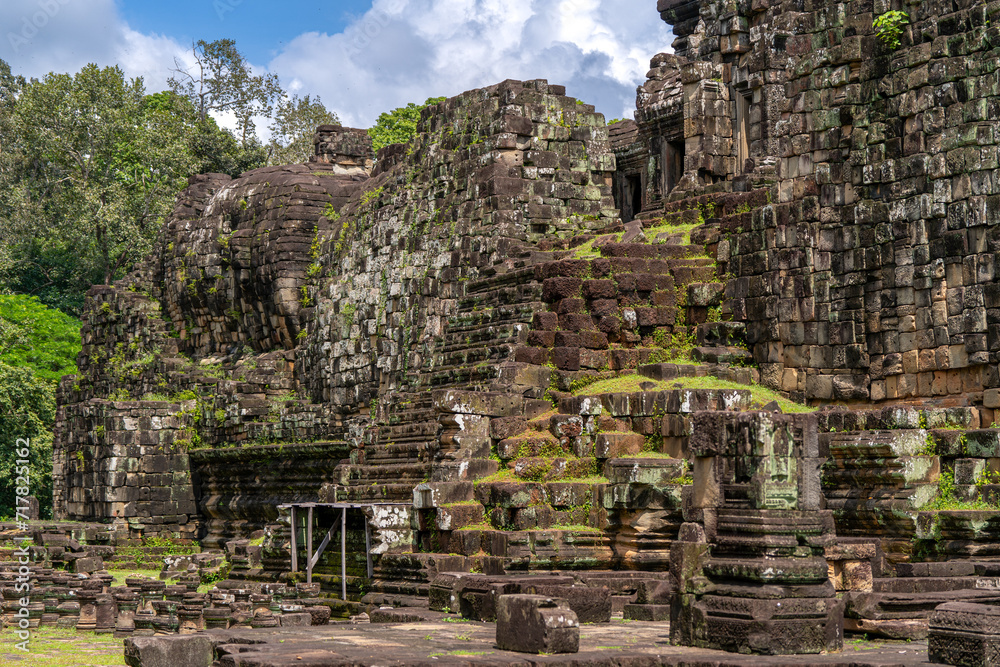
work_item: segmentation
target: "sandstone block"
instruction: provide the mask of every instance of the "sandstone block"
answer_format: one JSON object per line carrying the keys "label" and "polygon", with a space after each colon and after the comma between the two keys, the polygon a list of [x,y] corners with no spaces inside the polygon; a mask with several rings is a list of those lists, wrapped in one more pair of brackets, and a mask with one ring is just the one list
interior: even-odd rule
{"label": "sandstone block", "polygon": [[177,667],[181,665],[188,667],[211,667],[214,657],[214,647],[210,638],[203,635],[180,635],[163,637],[141,637],[127,638],[124,643],[124,660],[131,667]]}
{"label": "sandstone block", "polygon": [[577,616],[563,599],[534,595],[501,595],[497,602],[497,618],[496,639],[499,649],[527,653],[576,653],[579,649],[579,622]]}
{"label": "sandstone block", "polygon": [[312,625],[312,615],[307,612],[292,612],[290,613],[284,613],[279,617],[280,627],[308,627]]}
{"label": "sandstone block", "polygon": [[990,605],[962,602],[950,602],[938,606],[931,617],[929,624],[928,645],[928,657],[930,662],[967,667],[995,667],[1000,665],[1000,609]]}

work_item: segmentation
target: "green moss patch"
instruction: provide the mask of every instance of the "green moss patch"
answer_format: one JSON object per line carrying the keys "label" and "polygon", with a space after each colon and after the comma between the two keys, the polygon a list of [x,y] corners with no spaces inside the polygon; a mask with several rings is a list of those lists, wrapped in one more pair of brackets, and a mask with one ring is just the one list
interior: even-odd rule
{"label": "green moss patch", "polygon": [[[601,257],[600,251],[594,247],[595,242],[599,239],[610,235],[601,235],[582,244],[574,249],[573,259],[592,259]],[[609,234],[614,237],[615,242],[619,242],[624,232]]]}
{"label": "green moss patch", "polygon": [[140,569],[121,569],[107,570],[113,577],[112,586],[124,586],[126,578],[131,577],[143,577],[153,579],[158,579],[161,569]]}
{"label": "green moss patch", "polygon": [[681,378],[664,381],[658,381],[635,374],[631,374],[594,383],[576,392],[576,396],[589,396],[607,393],[631,393],[647,391],[665,391],[679,389],[702,390],[743,390],[751,392],[752,407],[759,408],[775,400],[785,413],[802,413],[813,412],[817,409],[786,399],[776,392],[757,385],[744,385],[710,376]]}

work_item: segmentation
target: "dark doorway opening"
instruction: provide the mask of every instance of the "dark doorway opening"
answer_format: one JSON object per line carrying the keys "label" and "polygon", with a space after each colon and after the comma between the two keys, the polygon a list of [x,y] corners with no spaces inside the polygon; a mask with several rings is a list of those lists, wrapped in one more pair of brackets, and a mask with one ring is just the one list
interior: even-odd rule
{"label": "dark doorway opening", "polygon": [[679,183],[683,176],[684,170],[685,145],[683,141],[673,141],[666,144],[664,171],[665,183],[665,194],[669,193]]}
{"label": "dark doorway opening", "polygon": [[629,220],[633,219],[642,211],[643,205],[643,198],[641,177],[638,175],[628,177],[627,185],[629,206]]}
{"label": "dark doorway opening", "polygon": [[639,174],[628,174],[622,182],[621,189],[622,196],[621,198],[620,207],[622,214],[622,222],[632,222],[635,218],[642,210],[642,176]]}

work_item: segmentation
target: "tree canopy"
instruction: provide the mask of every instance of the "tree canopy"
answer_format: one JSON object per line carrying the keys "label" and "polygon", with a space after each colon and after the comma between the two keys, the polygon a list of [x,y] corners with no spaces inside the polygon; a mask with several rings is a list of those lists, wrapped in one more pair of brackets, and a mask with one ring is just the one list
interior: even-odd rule
{"label": "tree canopy", "polygon": [[37,377],[53,383],[58,382],[62,376],[77,373],[76,358],[81,349],[80,322],[58,310],[46,307],[35,297],[23,295],[0,295],[0,361],[13,366],[32,370]]}
{"label": "tree canopy", "polygon": [[220,127],[212,116],[202,118],[190,100],[172,91],[163,91],[146,96],[146,107],[174,115],[182,123],[188,147],[197,163],[192,173],[225,173],[235,178],[244,172],[264,166],[267,161],[267,150],[255,136],[244,143],[239,142],[231,132]]}
{"label": "tree canopy", "polygon": [[191,53],[195,63],[190,67],[185,67],[175,59],[174,75],[168,79],[168,84],[174,92],[187,98],[197,109],[201,119],[205,120],[210,112],[232,112],[237,120],[237,132],[242,143],[246,143],[255,133],[254,117],[269,116],[275,103],[284,94],[275,74],[254,74],[249,64],[236,47],[234,40],[222,39],[211,42],[200,40],[192,45]]}
{"label": "tree canopy", "polygon": [[127,80],[120,68],[88,65],[75,75],[49,74],[42,81],[33,80],[23,85],[5,125],[5,142],[11,155],[4,179],[0,214],[8,238],[16,248],[14,290],[34,293],[52,286],[79,290],[92,283],[107,283],[148,252],[161,219],[171,210],[173,197],[183,186],[197,164],[185,140],[183,119],[163,109],[145,104],[145,91],[141,79]]}
{"label": "tree canopy", "polygon": [[396,143],[405,143],[415,135],[418,121],[420,120],[421,110],[428,106],[445,101],[445,97],[428,98],[422,105],[410,103],[405,106],[380,114],[375,125],[367,131],[372,139],[373,149],[377,151],[385,146]]}
{"label": "tree canopy", "polygon": [[313,99],[307,94],[303,99],[295,96],[281,100],[277,106],[274,119],[270,127],[272,138],[269,148],[270,155],[268,163],[274,165],[305,163],[314,152],[313,136],[317,127],[324,124],[336,125],[340,123],[337,115],[326,108],[319,97]]}
{"label": "tree canopy", "polygon": [[[157,232],[192,173],[225,173],[234,177],[267,164],[301,163],[309,159],[316,125],[339,122],[318,98],[285,95],[273,75],[255,75],[231,39],[194,44],[195,68],[176,70],[171,90],[147,94],[142,79],[127,79],[119,68],[88,65],[75,75],[51,73],[41,80],[27,80],[11,72],[9,65],[0,59],[0,291],[35,295],[45,304],[72,314],[78,314],[89,286],[116,280],[148,253]],[[232,112],[237,120],[239,136],[219,126],[212,113]],[[266,145],[257,136],[253,120],[268,115],[272,135]]]}

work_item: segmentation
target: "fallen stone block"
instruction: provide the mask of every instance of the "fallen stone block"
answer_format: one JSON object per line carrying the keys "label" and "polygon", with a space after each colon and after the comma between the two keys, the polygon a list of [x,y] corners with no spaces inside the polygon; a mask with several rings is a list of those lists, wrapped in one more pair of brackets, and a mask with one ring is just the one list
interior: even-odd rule
{"label": "fallen stone block", "polygon": [[310,614],[312,618],[312,625],[316,626],[329,624],[331,614],[331,608],[324,605],[308,606],[303,610]]}
{"label": "fallen stone block", "polygon": [[213,641],[208,637],[203,635],[180,635],[164,637],[143,637],[127,638],[124,643],[124,657],[126,664],[133,667],[211,667],[214,657]]}
{"label": "fallen stone block", "polygon": [[938,606],[929,621],[928,644],[928,658],[929,662],[966,667],[1000,667],[1000,607],[984,604],[961,602],[950,602]]}
{"label": "fallen stone block", "polygon": [[555,599],[565,599],[581,623],[605,623],[610,622],[612,613],[611,592],[608,588],[597,588],[575,585],[570,586],[560,585],[542,585],[538,586],[529,584],[521,587],[521,592],[525,594],[541,595]]}
{"label": "fallen stone block", "polygon": [[623,616],[625,620],[648,621],[670,621],[670,604],[625,604],[623,612]]}
{"label": "fallen stone block", "polygon": [[279,618],[281,627],[307,627],[312,625],[312,615],[307,612],[294,612],[290,613],[284,613]]}
{"label": "fallen stone block", "polygon": [[496,641],[499,649],[527,653],[578,653],[580,632],[578,618],[565,600],[535,595],[501,595],[497,602],[497,618]]}
{"label": "fallen stone block", "polygon": [[79,574],[89,574],[104,570],[104,565],[103,560],[99,557],[87,557],[83,558],[79,558],[72,561],[72,572]]}
{"label": "fallen stone block", "polygon": [[431,618],[439,618],[441,614],[434,614],[432,617],[428,611],[419,609],[395,608],[382,608],[369,612],[369,618],[371,623],[416,623],[428,621]]}

